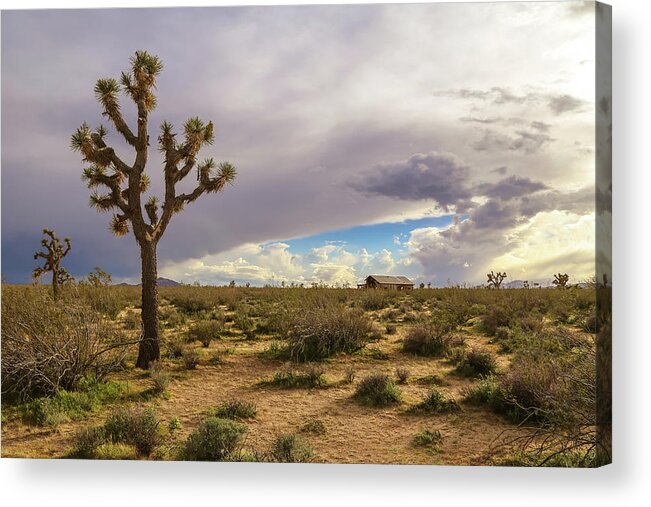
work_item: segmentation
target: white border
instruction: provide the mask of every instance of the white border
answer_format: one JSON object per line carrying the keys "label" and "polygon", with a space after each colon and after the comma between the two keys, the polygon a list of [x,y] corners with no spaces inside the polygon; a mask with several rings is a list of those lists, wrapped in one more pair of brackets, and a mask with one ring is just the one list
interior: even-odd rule
{"label": "white border", "polygon": [[[405,505],[486,506],[647,505],[650,499],[651,423],[649,380],[651,352],[649,293],[649,212],[651,131],[648,118],[649,108],[651,28],[648,24],[651,2],[640,0],[613,0],[614,156],[614,272],[614,450],[615,464],[598,470],[574,470],[355,465],[295,465],[99,462],[0,459],[0,500],[6,505],[36,505],[51,506],[139,504],[151,507],[209,504],[233,506],[246,505],[389,505],[399,507]],[[0,8],[65,8],[134,6],[129,1],[0,1]],[[139,0],[137,6],[222,5],[246,5],[245,1],[219,1]],[[315,2],[269,1],[257,0],[250,4],[343,3],[327,1]]]}

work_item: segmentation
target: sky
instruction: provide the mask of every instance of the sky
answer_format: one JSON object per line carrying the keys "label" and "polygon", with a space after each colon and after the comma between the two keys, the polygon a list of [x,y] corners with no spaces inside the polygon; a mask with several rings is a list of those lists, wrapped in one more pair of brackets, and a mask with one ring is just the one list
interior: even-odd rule
{"label": "sky", "polygon": [[[8,11],[2,13],[2,78],[1,239],[3,280],[14,283],[29,283],[44,226],[72,239],[72,249],[63,264],[78,279],[97,266],[112,274],[115,281],[138,282],[140,269],[139,250],[132,235],[116,239],[108,230],[109,217],[88,207],[89,191],[81,180],[82,160],[69,149],[71,133],[83,122],[110,127],[108,140],[124,159],[134,158],[94,101],[93,86],[99,77],[119,77],[136,49],[159,55],[165,67],[157,82],[158,107],[150,116],[150,135],[154,138],[163,119],[179,126],[192,115],[215,122],[215,144],[202,150],[202,156],[235,164],[238,179],[220,194],[205,195],[174,217],[158,247],[159,275],[187,283],[224,284],[231,280],[254,285],[315,282],[352,286],[369,274],[397,274],[436,286],[483,283],[489,270],[507,271],[509,280],[550,281],[557,272],[567,272],[575,283],[593,276],[595,268],[595,115],[601,114],[595,98],[595,8],[592,2],[534,2],[530,3],[439,4]],[[148,165],[153,194],[162,195],[162,159],[152,145]],[[134,125],[134,108],[124,96],[122,107],[127,122]]]}

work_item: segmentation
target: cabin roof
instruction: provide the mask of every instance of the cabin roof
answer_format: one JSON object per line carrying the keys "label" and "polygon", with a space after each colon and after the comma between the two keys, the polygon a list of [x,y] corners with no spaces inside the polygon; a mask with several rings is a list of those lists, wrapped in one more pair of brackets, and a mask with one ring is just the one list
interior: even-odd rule
{"label": "cabin roof", "polygon": [[371,278],[378,283],[383,284],[401,284],[414,285],[413,282],[404,276],[377,275],[370,275],[366,279]]}

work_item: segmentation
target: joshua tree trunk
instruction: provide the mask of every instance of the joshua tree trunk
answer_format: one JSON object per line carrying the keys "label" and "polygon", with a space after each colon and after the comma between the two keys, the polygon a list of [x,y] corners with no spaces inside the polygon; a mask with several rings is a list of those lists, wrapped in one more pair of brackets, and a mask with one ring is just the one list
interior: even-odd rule
{"label": "joshua tree trunk", "polygon": [[56,300],[58,297],[58,281],[59,276],[58,269],[53,269],[52,274],[52,284],[53,298]]}
{"label": "joshua tree trunk", "polygon": [[152,241],[148,241],[141,244],[142,280],[142,336],[139,345],[139,351],[136,366],[142,368],[148,368],[150,362],[160,360],[158,307],[156,243]]}

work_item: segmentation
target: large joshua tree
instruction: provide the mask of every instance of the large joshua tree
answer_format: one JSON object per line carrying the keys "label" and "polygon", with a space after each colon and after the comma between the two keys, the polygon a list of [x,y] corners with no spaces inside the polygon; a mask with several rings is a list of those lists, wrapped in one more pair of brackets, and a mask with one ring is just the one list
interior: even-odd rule
{"label": "large joshua tree", "polygon": [[[157,246],[173,215],[205,193],[217,193],[234,180],[236,173],[234,167],[228,162],[217,164],[210,158],[198,163],[197,154],[202,147],[213,143],[213,122],[205,123],[197,117],[189,118],[183,126],[183,141],[178,143],[172,124],[165,122],[161,125],[158,139],[159,151],[163,154],[164,164],[165,196],[159,211],[159,200],[154,196],[143,198],[149,187],[149,178],[145,173],[148,157],[148,115],[156,107],[156,79],[163,67],[159,57],[137,50],[131,60],[131,69],[121,74],[120,82],[111,78],[97,80],[94,91],[104,115],[136,153],[132,166],[123,161],[106,142],[107,130],[102,125],[93,131],[85,122],[72,136],[71,143],[73,150],[81,152],[84,161],[90,165],[83,170],[83,178],[93,191],[89,203],[99,211],[112,211],[111,231],[118,236],[127,235],[130,226],[140,248],[142,272],[142,330],[136,367],[148,368],[150,363],[160,358],[157,291]],[[124,92],[137,106],[137,126],[134,133],[123,117],[118,99],[119,92]],[[177,193],[177,185],[196,167],[197,185],[190,193]]]}
{"label": "large joshua tree", "polygon": [[60,265],[62,260],[69,252],[71,248],[71,239],[66,237],[62,243],[54,231],[49,229],[43,229],[43,233],[46,237],[41,240],[41,244],[45,251],[39,251],[34,254],[34,259],[38,261],[39,257],[44,259],[44,266],[33,269],[33,279],[39,279],[45,272],[52,272],[52,288],[54,300],[58,298],[58,286],[64,284],[72,279],[67,270]]}

